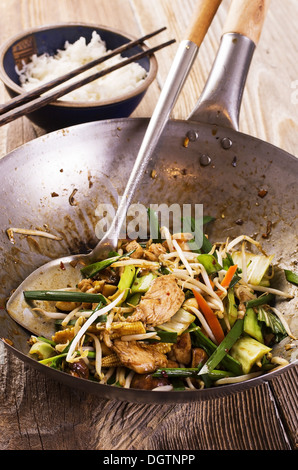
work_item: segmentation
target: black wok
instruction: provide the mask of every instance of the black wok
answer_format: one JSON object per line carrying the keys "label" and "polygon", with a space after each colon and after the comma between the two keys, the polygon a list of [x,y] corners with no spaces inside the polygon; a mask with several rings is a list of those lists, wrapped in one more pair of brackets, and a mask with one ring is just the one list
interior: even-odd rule
{"label": "black wok", "polygon": [[[102,203],[116,204],[118,195],[122,194],[148,124],[148,119],[123,119],[84,124],[57,131],[32,141],[15,150],[0,161],[2,180],[0,210],[1,233],[0,238],[0,260],[2,268],[0,278],[0,337],[12,341],[12,345],[4,341],[5,346],[24,362],[66,385],[108,398],[145,403],[172,403],[210,399],[241,391],[272,379],[297,363],[296,356],[289,351],[290,365],[246,382],[203,390],[162,392],[117,388],[74,377],[42,365],[28,356],[28,340],[30,333],[13,321],[5,310],[5,302],[11,292],[35,269],[50,260],[72,253],[87,251],[96,244],[95,227],[98,220],[95,209]],[[298,219],[297,214],[298,189],[297,184],[298,163],[295,157],[265,142],[237,131],[237,120],[245,78],[254,49],[254,42],[238,32],[225,34],[212,73],[196,109],[188,120],[171,120],[167,124],[154,157],[150,162],[134,200],[146,206],[153,204],[203,204],[204,214],[213,216],[216,220],[208,228],[208,233],[213,242],[243,234],[253,236],[260,241],[268,254],[275,254],[275,262],[282,268],[293,269],[297,254]],[[16,235],[14,244],[8,239],[6,231],[9,227],[42,228],[62,237],[61,241],[38,237]],[[291,285],[282,286],[296,297],[284,303],[283,309],[294,334],[298,333],[297,308],[297,289]],[[221,76],[223,70],[228,70],[229,77]],[[271,232],[264,237],[270,222]],[[260,190],[265,190],[266,196],[260,197]],[[156,177],[152,178],[152,170],[156,171]]]}

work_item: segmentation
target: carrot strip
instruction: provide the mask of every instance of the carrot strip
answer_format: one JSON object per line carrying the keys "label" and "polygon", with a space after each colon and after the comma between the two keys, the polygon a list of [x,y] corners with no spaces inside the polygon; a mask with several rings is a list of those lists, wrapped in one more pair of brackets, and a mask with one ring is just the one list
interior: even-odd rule
{"label": "carrot strip", "polygon": [[232,279],[236,272],[238,266],[237,265],[234,265],[230,266],[225,275],[221,283],[221,286],[225,288],[228,288],[230,284]]}
{"label": "carrot strip", "polygon": [[193,289],[193,293],[198,303],[199,308],[203,314],[210,328],[211,329],[218,344],[222,343],[221,342],[224,338],[224,333],[219,321],[217,317],[204,298],[200,293]]}

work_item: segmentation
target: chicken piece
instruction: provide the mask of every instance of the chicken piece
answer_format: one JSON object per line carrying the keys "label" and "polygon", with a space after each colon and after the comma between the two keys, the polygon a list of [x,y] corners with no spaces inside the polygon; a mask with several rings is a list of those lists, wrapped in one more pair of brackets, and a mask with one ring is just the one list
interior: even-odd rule
{"label": "chicken piece", "polygon": [[207,353],[201,348],[194,348],[192,352],[192,360],[191,367],[194,368],[203,363],[203,364],[207,361],[208,357]]}
{"label": "chicken piece", "polygon": [[[84,279],[78,283],[78,287],[82,292],[86,293],[101,293],[105,285],[105,281],[93,281],[89,279]],[[83,302],[82,304],[82,308],[86,310],[88,310],[92,308],[92,304],[87,302]]]}
{"label": "chicken piece", "polygon": [[151,286],[136,308],[134,314],[127,318],[127,321],[137,321],[139,320],[148,325],[155,326],[165,323],[179,310],[185,298],[183,291],[178,287],[175,275],[165,275],[157,278],[152,282]]}
{"label": "chicken piece", "polygon": [[144,255],[145,259],[147,259],[151,261],[158,261],[160,255],[166,253],[166,249],[165,248],[162,244],[158,243],[152,243],[149,248],[144,251]]}
{"label": "chicken piece", "polygon": [[80,291],[85,292],[86,292],[90,289],[94,287],[93,286],[92,280],[88,279],[83,279],[78,283],[78,287]]}
{"label": "chicken piece", "polygon": [[167,366],[165,367],[170,368],[179,368],[179,366],[178,362],[174,361],[175,360],[168,359]]}
{"label": "chicken piece", "polygon": [[191,338],[189,333],[185,333],[178,337],[177,342],[173,346],[170,357],[173,360],[184,365],[188,365],[191,361]]}
{"label": "chicken piece", "polygon": [[135,341],[127,341],[115,340],[113,344],[113,350],[117,355],[123,365],[139,374],[153,373],[155,371],[159,368],[163,368],[166,367],[167,361],[166,355],[157,351],[153,344],[149,345]]}
{"label": "chicken piece", "polygon": [[126,251],[129,252],[135,250],[130,256],[131,258],[138,259],[143,258],[144,251],[140,244],[136,241],[135,240],[130,242],[126,245]]}
{"label": "chicken piece", "polygon": [[150,390],[151,390],[160,386],[162,386],[169,385],[169,381],[165,378],[156,378],[149,374],[135,374],[132,380],[131,384],[131,388],[137,389]]}
{"label": "chicken piece", "polygon": [[[199,348],[194,348],[192,351],[192,355],[191,368],[195,368],[199,366],[200,365],[205,364],[208,359],[208,356],[204,349],[197,347]],[[193,385],[197,388],[201,388],[202,384],[202,380],[201,378],[195,379],[197,378],[192,378],[190,379]]]}

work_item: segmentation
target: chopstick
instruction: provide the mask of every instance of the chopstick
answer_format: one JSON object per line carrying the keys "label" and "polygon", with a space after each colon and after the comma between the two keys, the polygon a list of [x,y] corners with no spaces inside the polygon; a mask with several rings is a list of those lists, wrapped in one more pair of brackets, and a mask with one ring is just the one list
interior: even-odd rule
{"label": "chopstick", "polygon": [[[70,72],[28,92],[22,94],[13,98],[7,103],[0,107],[0,126],[1,126],[57,100],[59,98],[66,94],[106,75],[144,57],[149,56],[177,41],[173,39],[152,48],[145,50],[130,57],[111,67],[104,69],[65,86],[55,91],[51,90],[84,72],[98,65],[123,52],[143,43],[144,41],[165,30],[166,26],[140,38],[123,45],[103,56],[79,67]],[[45,92],[49,92],[44,96],[40,96]]]}

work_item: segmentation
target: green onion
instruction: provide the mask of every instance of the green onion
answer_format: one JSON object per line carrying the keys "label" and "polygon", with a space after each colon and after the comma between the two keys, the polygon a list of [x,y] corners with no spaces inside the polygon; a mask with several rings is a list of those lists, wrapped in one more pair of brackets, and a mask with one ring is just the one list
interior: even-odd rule
{"label": "green onion", "polygon": [[225,270],[228,270],[229,267],[234,265],[234,262],[232,256],[228,253],[226,253],[226,257],[224,258],[223,259],[223,266]]}
{"label": "green onion", "polygon": [[47,343],[55,347],[56,345],[56,343],[55,342],[44,337],[38,336],[37,339],[39,341]]}
{"label": "green onion", "polygon": [[153,210],[150,208],[148,208],[147,211],[149,222],[150,237],[154,243],[159,243],[163,240],[162,239],[160,231],[158,216],[157,212]]}
{"label": "green onion", "polygon": [[108,267],[112,264],[117,261],[121,258],[121,254],[95,263],[93,263],[81,269],[81,272],[85,277],[90,278],[94,277],[97,273],[104,269]]}
{"label": "green onion", "polygon": [[159,369],[151,375],[154,377],[163,378],[179,377],[182,378],[193,377],[197,377],[198,375],[198,368],[162,368],[164,369]]}
{"label": "green onion", "polygon": [[223,340],[209,358],[199,373],[200,375],[209,373],[213,371],[216,367],[225,357],[231,348],[241,335],[243,331],[243,323],[244,323],[243,319],[238,319]]}
{"label": "green onion", "polygon": [[[159,369],[151,375],[154,377],[159,378],[167,378],[171,379],[172,377],[179,378],[198,378],[199,373],[199,369],[197,368],[167,368]],[[220,370],[212,370],[208,375],[211,380],[217,380],[221,378],[229,377],[233,377],[235,375],[231,372]]]}
{"label": "green onion", "polygon": [[67,353],[65,353],[55,356],[42,360],[38,361],[40,363],[46,365],[51,364],[52,362],[56,363],[57,361],[58,360],[63,358],[67,356]]}
{"label": "green onion", "polygon": [[129,257],[135,250],[132,251],[123,255],[119,255],[108,258],[104,260],[93,263],[81,269],[81,273],[87,278],[91,278],[95,276],[97,273],[113,264],[115,262],[122,258],[127,257]]}
{"label": "green onion", "polygon": [[213,245],[204,234],[198,229],[198,225],[204,225],[206,221],[214,220],[211,218],[203,218],[202,222],[201,224],[192,217],[186,217],[182,219],[185,232],[195,233],[195,240],[202,240],[202,245],[198,246],[194,240],[188,241],[188,245],[191,251],[201,253],[209,253],[212,249]]}
{"label": "green onion", "polygon": [[259,297],[250,301],[246,302],[246,308],[248,309],[254,307],[260,306],[261,305],[268,304],[274,299],[274,295],[272,294],[268,294],[266,295],[262,295]]}
{"label": "green onion", "polygon": [[94,294],[81,292],[65,291],[38,290],[36,291],[24,291],[24,296],[26,300],[54,301],[74,302],[78,302],[97,303],[101,302],[105,305],[107,302],[105,298],[102,294]]}
{"label": "green onion", "polygon": [[293,284],[298,285],[298,274],[293,272],[289,270],[284,270],[287,281]]}
{"label": "green onion", "polygon": [[228,371],[220,370],[215,370],[215,369],[209,373],[208,376],[211,381],[215,381],[221,379],[229,377],[234,377],[236,376],[232,373]]}
{"label": "green onion", "polygon": [[[196,347],[202,347],[210,356],[218,348],[215,344],[199,330],[195,329],[191,334],[193,339],[194,345]],[[241,375],[242,369],[240,363],[228,354],[222,359],[221,364],[224,368],[236,375]]]}
{"label": "green onion", "polygon": [[179,378],[173,377],[171,381],[172,387],[173,385],[173,390],[178,391],[185,390],[185,385],[183,381],[184,380]]}
{"label": "green onion", "polygon": [[158,342],[169,343],[176,343],[178,335],[177,332],[171,332],[167,331],[157,330],[157,334],[160,339],[161,340],[154,339],[154,338],[150,340],[150,339],[147,341],[154,343]]}

